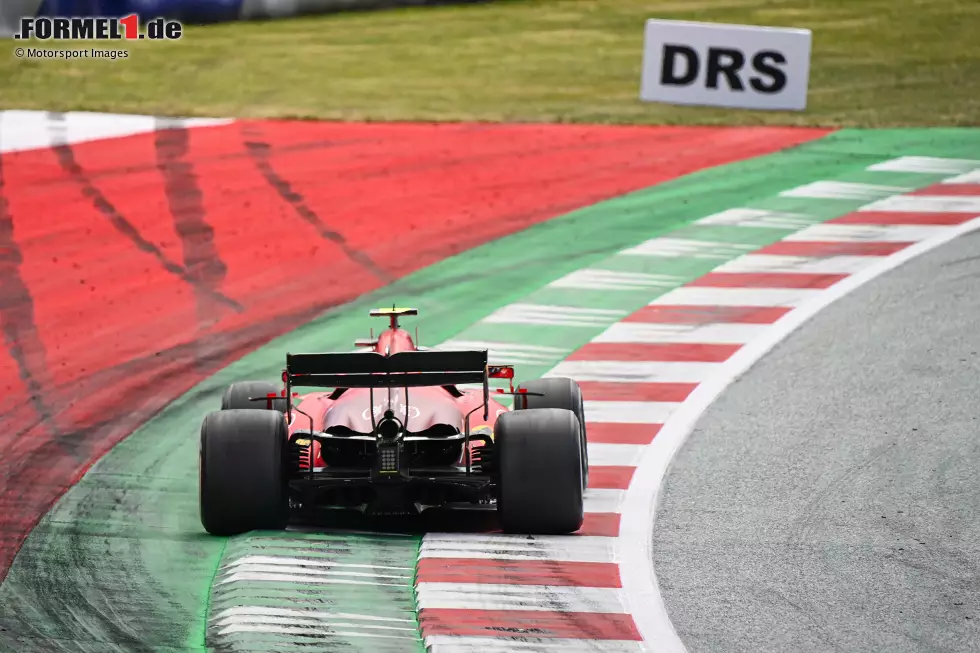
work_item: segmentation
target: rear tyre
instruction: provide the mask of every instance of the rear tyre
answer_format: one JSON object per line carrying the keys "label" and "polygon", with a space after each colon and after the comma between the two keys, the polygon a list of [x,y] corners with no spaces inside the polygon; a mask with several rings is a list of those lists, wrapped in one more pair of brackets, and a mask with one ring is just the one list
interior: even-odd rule
{"label": "rear tyre", "polygon": [[[270,394],[279,394],[280,389],[271,383],[264,381],[246,381],[232,384],[228,387],[223,395],[221,405],[221,410],[236,410],[241,409],[266,410],[268,406],[268,401],[250,401],[250,398],[264,397]],[[282,413],[286,413],[286,398],[278,397],[272,400],[272,409]]]}
{"label": "rear tyre", "polygon": [[515,395],[514,410],[549,408],[560,408],[573,411],[581,424],[581,437],[583,488],[588,486],[589,474],[586,423],[582,393],[580,387],[573,379],[562,377],[553,377],[534,380],[520,384],[518,388],[533,392],[541,393],[545,396]]}
{"label": "rear tyre", "polygon": [[567,534],[579,530],[583,524],[584,514],[580,437],[581,426],[573,411],[551,408],[503,413],[496,421],[495,438],[497,451],[498,517],[502,531],[510,533],[545,534]]}
{"label": "rear tyre", "polygon": [[288,435],[283,415],[273,411],[230,409],[210,413],[202,423],[200,449],[200,513],[202,525],[210,534],[228,536],[255,530],[277,530],[285,528],[288,517],[288,492],[286,479],[284,451]]}

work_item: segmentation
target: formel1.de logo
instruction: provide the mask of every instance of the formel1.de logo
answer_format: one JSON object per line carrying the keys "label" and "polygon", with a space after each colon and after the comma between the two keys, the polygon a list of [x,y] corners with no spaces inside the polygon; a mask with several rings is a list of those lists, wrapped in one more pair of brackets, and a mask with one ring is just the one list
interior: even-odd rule
{"label": "formel1.de logo", "polygon": [[140,30],[140,21],[137,13],[122,17],[21,17],[20,32],[14,35],[15,39],[34,39],[44,41],[136,40],[140,39],[161,40],[179,40],[183,34],[183,26],[180,22],[158,17],[145,22],[143,31]]}

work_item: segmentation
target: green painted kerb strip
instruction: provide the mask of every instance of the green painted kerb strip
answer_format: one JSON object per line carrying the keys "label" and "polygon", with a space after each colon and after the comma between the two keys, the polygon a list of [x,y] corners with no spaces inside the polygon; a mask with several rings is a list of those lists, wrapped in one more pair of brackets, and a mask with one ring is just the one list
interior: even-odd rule
{"label": "green painted kerb strip", "polygon": [[[108,454],[54,507],[28,539],[0,591],[0,651],[180,651],[203,650],[211,581],[231,578],[228,565],[256,550],[285,547],[304,563],[333,550],[343,564],[358,564],[336,550],[370,558],[384,554],[392,567],[413,567],[418,540],[404,538],[262,534],[228,540],[203,534],[197,513],[197,442],[201,418],[219,405],[220,391],[233,380],[277,377],[284,351],[346,349],[368,329],[366,308],[393,302],[419,306],[421,344],[434,344],[457,336],[497,308],[534,294],[534,303],[569,303],[575,294],[543,286],[568,273],[610,258],[618,251],[680,227],[672,235],[732,242],[731,228],[683,227],[691,221],[734,206],[792,210],[811,201],[776,197],[777,192],[820,179],[861,180],[866,165],[905,154],[971,158],[978,152],[976,130],[844,131],[785,152],[697,173],[673,182],[575,212],[427,268],[383,291],[324,315],[232,365],[186,394]],[[334,612],[344,605],[382,606],[386,614],[396,614],[411,592],[408,582],[360,603],[357,592],[336,594],[309,588],[311,600],[329,601]],[[687,277],[700,273],[696,265],[662,265],[660,269],[643,268],[643,272]],[[562,348],[574,348],[595,335],[588,328],[563,336]],[[276,602],[283,590],[274,583],[248,600]],[[484,322],[464,333],[466,338],[493,336]],[[532,376],[551,363],[521,366],[517,373]],[[775,240],[782,231],[761,229],[757,238]],[[271,643],[258,636],[247,638],[250,649]],[[212,618],[236,601],[211,605]],[[850,209],[847,203],[826,209],[836,214]],[[249,573],[260,573],[261,561],[252,560]],[[637,271],[622,257],[616,258],[626,271]],[[587,299],[602,306],[602,293]],[[349,540],[359,543],[357,549],[343,548]]]}

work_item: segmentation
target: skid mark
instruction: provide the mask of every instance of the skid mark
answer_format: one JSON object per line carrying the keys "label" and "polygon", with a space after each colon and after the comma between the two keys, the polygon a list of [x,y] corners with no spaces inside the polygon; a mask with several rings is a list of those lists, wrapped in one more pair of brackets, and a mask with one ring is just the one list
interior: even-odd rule
{"label": "skid mark", "polygon": [[246,138],[244,145],[262,176],[284,201],[290,205],[299,217],[316,229],[322,238],[335,244],[352,260],[360,265],[385,284],[394,281],[392,277],[365,253],[352,247],[341,232],[332,229],[309,207],[303,195],[295,191],[287,180],[276,171],[269,159],[270,144],[254,139],[262,136],[253,128],[246,126],[241,130]]}
{"label": "skid mark", "polygon": [[128,239],[138,249],[154,257],[165,270],[201,292],[239,312],[243,312],[244,308],[239,302],[201,284],[182,266],[172,261],[155,245],[142,236],[137,228],[119,212],[113,204],[93,184],[76,159],[73,147],[65,141],[58,129],[60,114],[51,113],[53,150],[63,170],[81,186],[82,194],[91,201],[93,205],[112,225],[115,229]]}

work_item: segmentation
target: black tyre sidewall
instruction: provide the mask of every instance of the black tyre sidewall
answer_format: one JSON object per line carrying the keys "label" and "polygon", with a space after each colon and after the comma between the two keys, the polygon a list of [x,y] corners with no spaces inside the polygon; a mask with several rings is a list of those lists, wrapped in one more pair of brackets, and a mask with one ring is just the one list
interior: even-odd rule
{"label": "black tyre sidewall", "polygon": [[514,404],[515,410],[529,410],[545,408],[559,408],[569,410],[575,413],[581,425],[581,443],[582,453],[583,487],[587,487],[589,477],[587,436],[583,397],[579,385],[572,379],[564,377],[550,377],[524,382],[517,387],[532,392],[542,393],[544,396],[526,395],[516,397]]}
{"label": "black tyre sidewall", "polygon": [[206,417],[201,428],[199,486],[200,515],[202,524],[209,533],[216,535],[233,535],[254,530],[278,530],[285,527],[288,517],[288,491],[286,480],[284,452],[288,433],[283,416],[275,411],[230,409],[213,412]]}
{"label": "black tyre sidewall", "polygon": [[498,490],[498,516],[502,530],[512,533],[547,534],[566,534],[580,530],[584,517],[584,491],[581,474],[580,423],[572,411],[554,408],[505,412],[498,419],[495,431],[498,460],[497,478]]}

